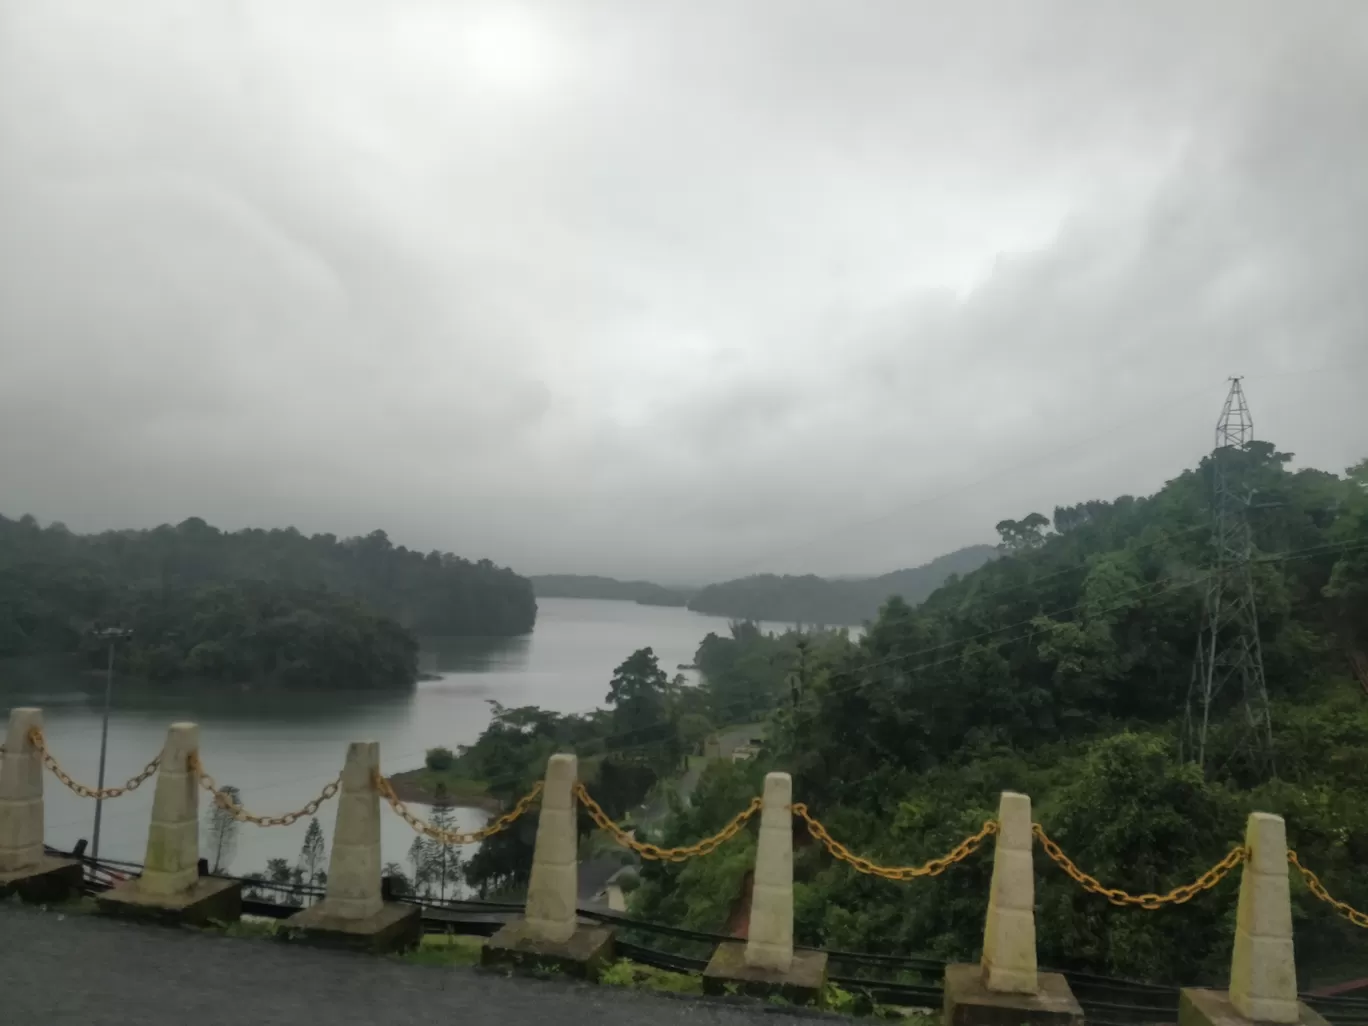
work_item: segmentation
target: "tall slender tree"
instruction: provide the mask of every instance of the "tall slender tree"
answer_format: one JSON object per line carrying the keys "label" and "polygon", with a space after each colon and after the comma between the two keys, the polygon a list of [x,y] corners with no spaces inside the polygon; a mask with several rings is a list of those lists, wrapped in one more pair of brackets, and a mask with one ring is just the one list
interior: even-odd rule
{"label": "tall slender tree", "polygon": [[[215,800],[206,811],[206,838],[210,859],[211,873],[221,873],[228,869],[235,853],[239,823],[230,810]],[[240,793],[239,789],[229,784],[220,788],[225,799],[237,804]]]}

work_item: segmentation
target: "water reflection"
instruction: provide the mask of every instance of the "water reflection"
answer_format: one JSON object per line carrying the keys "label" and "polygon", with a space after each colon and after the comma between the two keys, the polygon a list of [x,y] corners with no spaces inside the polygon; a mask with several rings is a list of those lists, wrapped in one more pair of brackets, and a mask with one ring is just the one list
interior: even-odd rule
{"label": "water reflection", "polygon": [[429,674],[483,672],[519,669],[527,664],[531,650],[532,634],[513,637],[426,637],[421,638],[420,671]]}

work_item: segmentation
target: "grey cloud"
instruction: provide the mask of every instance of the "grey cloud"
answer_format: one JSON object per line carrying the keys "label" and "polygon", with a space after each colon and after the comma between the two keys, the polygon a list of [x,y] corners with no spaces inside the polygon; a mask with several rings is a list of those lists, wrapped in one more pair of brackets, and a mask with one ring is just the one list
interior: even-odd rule
{"label": "grey cloud", "polygon": [[990,537],[996,520],[1063,502],[1151,490],[1202,454],[1230,373],[1244,373],[1259,430],[1309,463],[1335,470],[1365,454],[1368,224],[1368,13],[1356,2],[938,4],[801,2],[736,4],[528,3],[555,59],[527,82],[478,78],[463,49],[492,5],[129,1],[115,14],[69,0],[0,2],[0,506],[89,529],[202,516],[226,526],[284,523],[343,534],[384,526],[397,540],[543,569],[700,579],[761,570],[880,572]]}

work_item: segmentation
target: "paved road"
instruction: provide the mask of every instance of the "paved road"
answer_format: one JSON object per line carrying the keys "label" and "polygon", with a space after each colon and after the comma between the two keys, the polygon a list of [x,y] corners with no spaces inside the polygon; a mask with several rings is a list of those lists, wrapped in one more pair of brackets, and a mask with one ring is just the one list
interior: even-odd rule
{"label": "paved road", "polygon": [[4,903],[0,908],[0,1023],[42,1026],[272,1026],[402,1026],[450,1021],[466,1026],[761,1026],[812,1026],[812,1019],[748,1008],[565,982],[507,978],[468,969],[422,967],[387,959],[314,950],[263,939],[242,939],[105,919],[86,914],[66,915]]}

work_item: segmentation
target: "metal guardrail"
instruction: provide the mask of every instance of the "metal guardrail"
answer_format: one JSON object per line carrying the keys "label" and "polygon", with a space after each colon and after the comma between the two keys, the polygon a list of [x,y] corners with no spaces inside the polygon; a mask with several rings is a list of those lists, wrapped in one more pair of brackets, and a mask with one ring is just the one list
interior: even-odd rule
{"label": "metal guardrail", "polygon": [[[943,998],[941,979],[946,963],[932,958],[828,950],[831,983],[880,1003],[939,1009]],[[1091,1026],[1169,1026],[1176,1023],[1179,987],[1104,976],[1097,973],[1063,971]],[[523,904],[465,899],[436,899],[389,895],[393,899],[422,907],[424,934],[490,936],[525,910]],[[617,913],[582,908],[578,915],[586,922],[615,926],[629,938],[645,934],[712,947],[732,937],[634,919]],[[676,972],[701,972],[707,959],[659,949],[620,937],[615,946],[622,956],[649,967]],[[87,892],[97,894],[120,880],[140,874],[140,864],[109,859],[91,860],[80,845],[72,854],[48,849],[51,855],[79,858],[85,865]],[[1368,1026],[1368,998],[1303,995],[1301,999],[1335,1026]],[[255,891],[272,891],[306,900],[324,897],[321,888],[226,876]],[[299,911],[300,905],[243,897],[242,913],[262,918],[285,919]],[[894,974],[919,976],[918,982],[887,978]]]}

